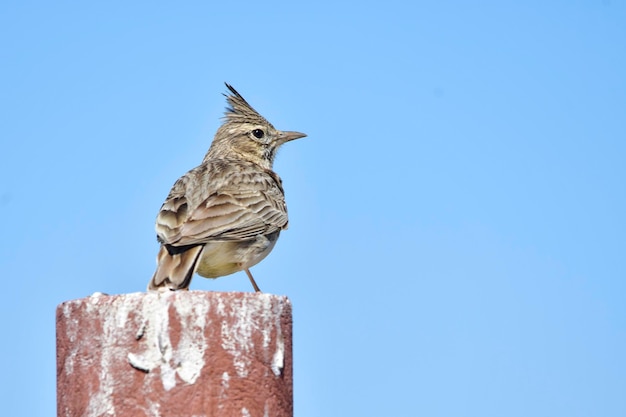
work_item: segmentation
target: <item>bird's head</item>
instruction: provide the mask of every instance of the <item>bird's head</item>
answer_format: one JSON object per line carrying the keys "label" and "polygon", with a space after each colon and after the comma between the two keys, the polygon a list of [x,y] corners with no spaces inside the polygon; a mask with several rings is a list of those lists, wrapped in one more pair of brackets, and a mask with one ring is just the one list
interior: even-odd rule
{"label": "bird's head", "polygon": [[281,131],[277,129],[255,110],[233,87],[225,83],[231,94],[225,95],[229,106],[226,110],[223,124],[218,130],[204,160],[215,158],[235,158],[253,162],[267,169],[271,169],[278,148],[286,142],[307,136],[303,133],[292,131]]}

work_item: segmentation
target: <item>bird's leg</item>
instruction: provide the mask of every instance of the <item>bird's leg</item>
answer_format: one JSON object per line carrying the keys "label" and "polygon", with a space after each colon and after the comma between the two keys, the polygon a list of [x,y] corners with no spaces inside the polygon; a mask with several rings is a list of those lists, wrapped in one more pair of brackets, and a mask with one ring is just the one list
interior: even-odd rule
{"label": "bird's leg", "polygon": [[248,268],[246,268],[244,269],[255,291],[260,293],[261,291],[257,285],[253,277]]}

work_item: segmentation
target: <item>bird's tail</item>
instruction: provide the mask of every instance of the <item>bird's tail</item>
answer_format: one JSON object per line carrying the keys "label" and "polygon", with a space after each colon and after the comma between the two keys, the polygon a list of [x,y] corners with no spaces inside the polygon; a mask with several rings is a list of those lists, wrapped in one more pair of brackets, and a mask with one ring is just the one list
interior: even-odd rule
{"label": "bird's tail", "polygon": [[175,247],[163,244],[161,247],[157,256],[157,268],[148,286],[147,290],[159,290],[168,289],[173,290],[188,289],[193,275],[195,271],[197,262],[204,245],[199,245],[183,247]]}

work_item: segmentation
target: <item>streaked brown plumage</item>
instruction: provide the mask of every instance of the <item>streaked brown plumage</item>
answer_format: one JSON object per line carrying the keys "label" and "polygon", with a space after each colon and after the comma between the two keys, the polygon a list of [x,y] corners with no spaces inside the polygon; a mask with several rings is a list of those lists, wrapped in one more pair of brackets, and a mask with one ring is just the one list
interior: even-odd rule
{"label": "streaked brown plumage", "polygon": [[260,291],[248,269],[267,256],[274,246],[282,229],[287,229],[288,219],[281,178],[271,169],[277,149],[285,142],[306,136],[298,132],[283,132],[276,129],[250,106],[232,86],[226,84],[231,93],[226,96],[229,106],[225,114],[224,122],[217,132],[210,148],[200,165],[187,173],[176,182],[158,213],[156,224],[157,238],[161,245],[157,258],[157,269],[147,289],[187,289],[194,273],[211,279],[245,270],[256,292]]}

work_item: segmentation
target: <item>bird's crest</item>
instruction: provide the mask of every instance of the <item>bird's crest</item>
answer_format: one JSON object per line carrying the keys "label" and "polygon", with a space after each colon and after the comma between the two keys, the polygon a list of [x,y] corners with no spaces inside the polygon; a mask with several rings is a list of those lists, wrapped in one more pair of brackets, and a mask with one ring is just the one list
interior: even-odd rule
{"label": "bird's crest", "polygon": [[269,124],[269,122],[254,109],[232,86],[227,83],[225,84],[232,94],[224,94],[229,105],[226,109],[224,118],[226,122],[242,123],[243,122],[252,123]]}

